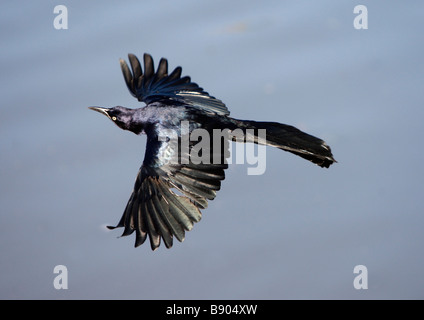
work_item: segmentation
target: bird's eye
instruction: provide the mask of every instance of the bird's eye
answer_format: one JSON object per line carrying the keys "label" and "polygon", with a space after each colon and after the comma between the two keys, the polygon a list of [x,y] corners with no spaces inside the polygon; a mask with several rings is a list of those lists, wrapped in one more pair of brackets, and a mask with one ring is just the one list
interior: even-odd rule
{"label": "bird's eye", "polygon": [[113,116],[110,118],[114,121],[116,121],[118,119],[114,116]]}

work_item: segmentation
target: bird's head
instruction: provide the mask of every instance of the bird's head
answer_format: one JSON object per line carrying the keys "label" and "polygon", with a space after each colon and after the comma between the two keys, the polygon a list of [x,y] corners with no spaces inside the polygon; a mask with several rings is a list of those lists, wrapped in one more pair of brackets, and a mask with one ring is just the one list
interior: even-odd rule
{"label": "bird's head", "polygon": [[134,121],[133,116],[136,110],[127,108],[120,106],[116,106],[111,108],[97,107],[87,107],[90,109],[98,112],[105,115],[111,120],[119,127],[122,129],[131,131],[137,134],[139,134],[142,130],[141,126]]}

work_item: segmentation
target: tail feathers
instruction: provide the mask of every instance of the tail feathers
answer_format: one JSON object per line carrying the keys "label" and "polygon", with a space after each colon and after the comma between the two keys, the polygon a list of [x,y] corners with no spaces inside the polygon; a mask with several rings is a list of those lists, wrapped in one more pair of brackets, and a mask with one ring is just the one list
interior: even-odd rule
{"label": "tail feathers", "polygon": [[274,122],[239,121],[239,127],[245,129],[266,129],[266,139],[263,139],[257,130],[253,136],[246,131],[245,141],[265,145],[273,146],[286,151],[290,152],[310,161],[322,167],[328,168],[332,164],[337,161],[334,159],[330,147],[322,140],[306,133],[292,126]]}

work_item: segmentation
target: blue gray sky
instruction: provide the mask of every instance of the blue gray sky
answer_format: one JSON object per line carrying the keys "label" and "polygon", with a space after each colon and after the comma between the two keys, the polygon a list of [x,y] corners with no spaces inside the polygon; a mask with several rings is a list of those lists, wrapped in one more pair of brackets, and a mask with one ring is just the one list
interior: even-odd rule
{"label": "blue gray sky", "polygon": [[[397,1],[219,1],[94,1],[3,1],[0,5],[1,72],[0,163],[0,299],[390,299],[424,299],[423,172],[423,58],[424,3],[410,0],[407,6]],[[121,230],[107,231],[105,225],[117,223],[131,193],[135,177],[144,155],[145,138],[120,130],[104,117],[87,109],[89,105],[138,107],[142,106],[128,93],[117,61],[131,52],[140,55],[148,51],[158,62],[161,56],[168,58],[170,69],[179,66],[209,93],[223,100],[235,118],[276,121],[293,125],[327,141],[339,163],[326,170],[281,150],[267,149],[267,166],[264,175],[247,176],[247,165],[231,165],[218,196],[203,213],[202,220],[186,235],[186,239],[169,250],[162,246],[152,253],[148,244],[135,249],[133,236],[120,238]],[[354,7],[359,4],[367,5],[368,30],[358,30],[353,27]],[[68,10],[68,30],[56,30],[53,26],[55,5],[65,5]],[[68,270],[68,290],[56,290],[53,285],[55,265],[65,265]],[[355,265],[366,265],[368,272],[368,290],[358,290],[353,287]]]}

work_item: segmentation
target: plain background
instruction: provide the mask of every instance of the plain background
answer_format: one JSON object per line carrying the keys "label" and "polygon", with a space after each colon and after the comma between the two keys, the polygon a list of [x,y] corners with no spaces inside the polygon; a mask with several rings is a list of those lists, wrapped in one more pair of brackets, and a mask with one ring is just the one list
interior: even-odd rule
{"label": "plain background", "polygon": [[[423,1],[294,1],[97,1],[3,1],[0,5],[1,72],[0,77],[1,108],[0,119],[0,299],[420,299],[424,298],[423,215],[423,56]],[[217,197],[203,213],[203,218],[186,236],[185,241],[168,250],[163,245],[153,253],[148,243],[134,250],[134,236],[118,238],[122,230],[107,231],[105,225],[117,223],[130,195],[136,174],[144,156],[145,138],[120,130],[107,119],[86,108],[92,105],[137,107],[142,106],[128,93],[117,61],[131,52],[141,56],[145,52],[151,53],[157,63],[162,56],[168,58],[170,69],[180,65],[185,73],[211,94],[223,100],[235,118],[276,121],[293,125],[327,141],[339,163],[326,170],[283,151],[267,148],[267,171],[261,176],[247,175],[248,165],[232,165]],[[358,30],[353,27],[354,7],[359,4],[367,5],[368,30]],[[355,265],[366,265],[368,272],[368,290],[356,290],[353,285]],[[53,285],[55,265],[65,265],[68,270],[68,290],[56,290]],[[55,5],[68,7],[68,30],[56,30],[53,25]]]}

